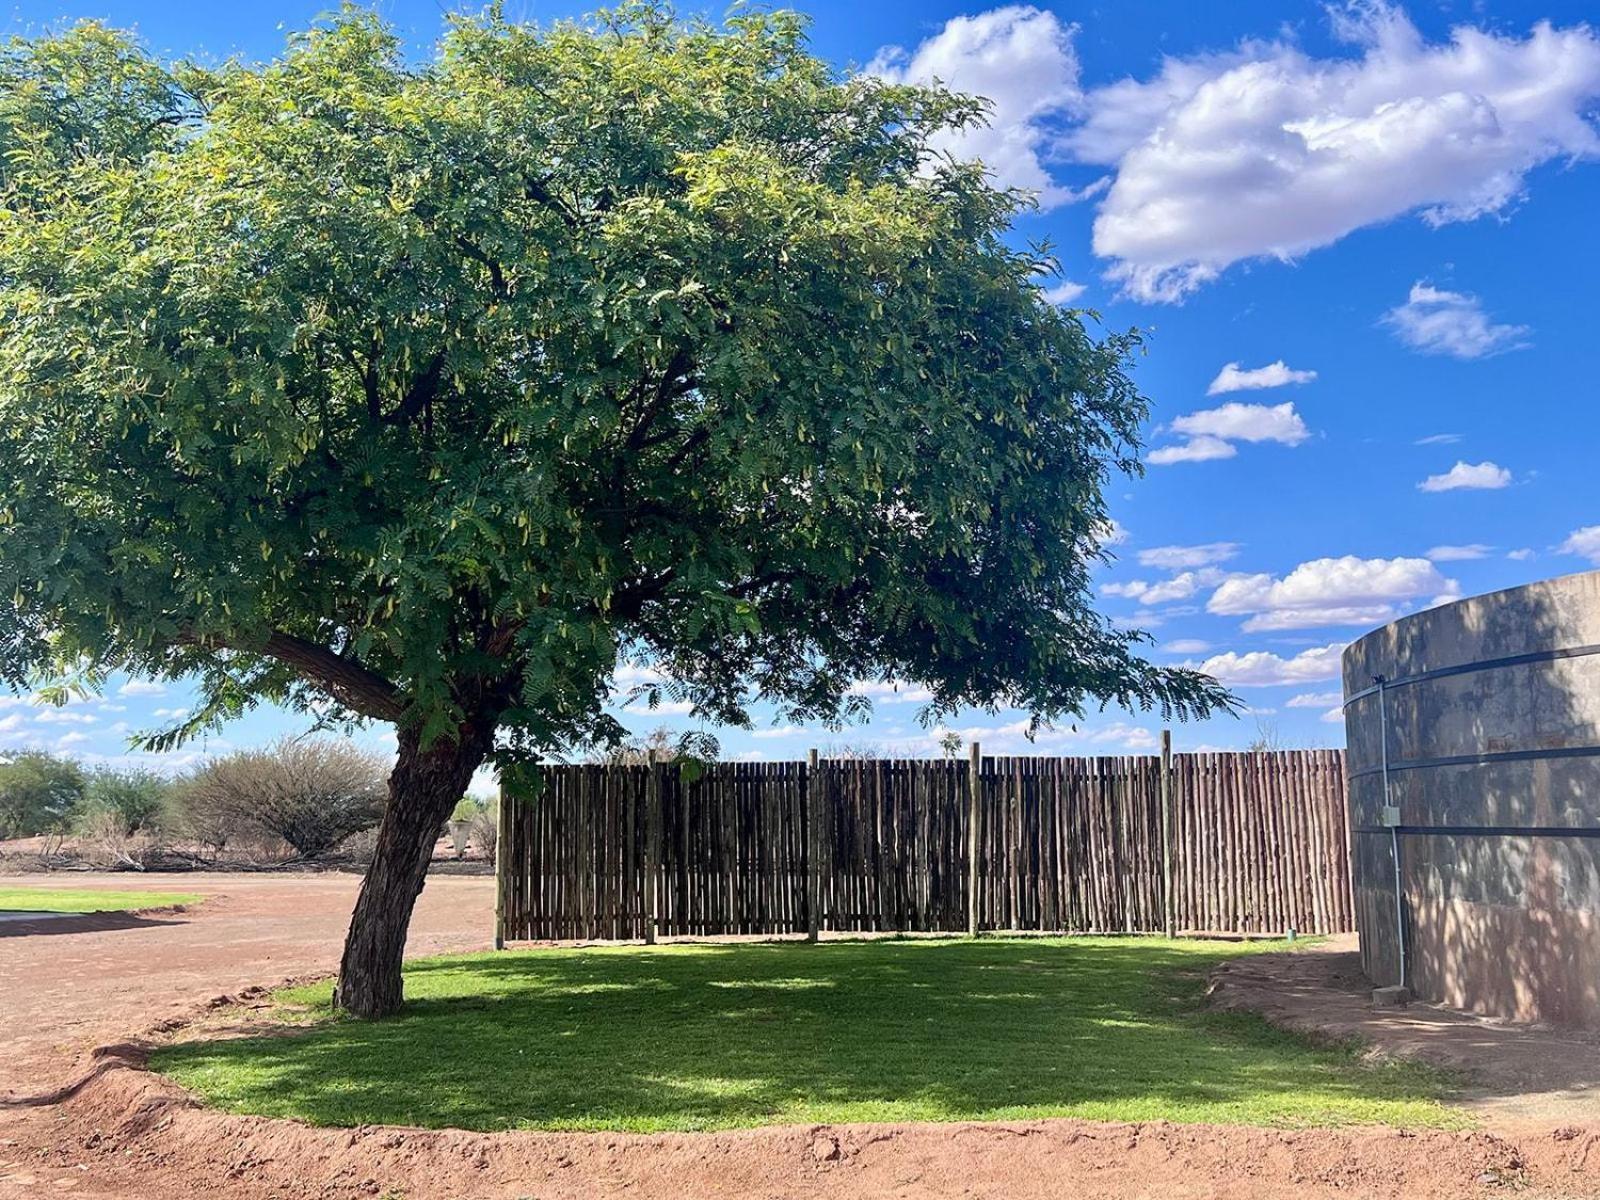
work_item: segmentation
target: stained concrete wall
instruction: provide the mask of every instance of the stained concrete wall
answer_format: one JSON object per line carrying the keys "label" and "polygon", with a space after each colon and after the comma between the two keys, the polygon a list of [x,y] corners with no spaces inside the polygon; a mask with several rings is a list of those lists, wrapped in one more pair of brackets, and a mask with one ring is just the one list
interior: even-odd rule
{"label": "stained concrete wall", "polygon": [[[1378,985],[1399,981],[1392,857],[1389,832],[1358,832],[1381,825],[1384,802],[1379,697],[1374,692],[1348,702],[1386,676],[1390,803],[1399,806],[1402,825],[1600,829],[1600,572],[1587,572],[1463,600],[1401,619],[1361,638],[1345,651],[1343,662],[1356,911],[1364,969]],[[1470,1010],[1520,1019],[1600,1027],[1600,838],[1410,833],[1399,838],[1409,947],[1408,983],[1419,996]],[[1406,682],[1413,677],[1460,666],[1469,670]]]}

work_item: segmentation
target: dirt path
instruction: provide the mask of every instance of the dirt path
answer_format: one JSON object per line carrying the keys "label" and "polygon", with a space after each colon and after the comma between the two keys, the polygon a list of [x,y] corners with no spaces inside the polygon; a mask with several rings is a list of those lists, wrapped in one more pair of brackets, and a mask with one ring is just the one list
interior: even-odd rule
{"label": "dirt path", "polygon": [[[180,881],[152,879],[141,884],[208,895],[197,911],[71,923],[0,938],[0,1090],[12,1099],[0,1105],[0,1200],[62,1195],[124,1200],[341,1200],[402,1196],[407,1200],[586,1200],[590,1197],[867,1200],[894,1197],[1042,1200],[1073,1195],[1108,1198],[1386,1197],[1429,1200],[1517,1191],[1528,1196],[1600,1196],[1600,1122],[1524,1129],[1513,1136],[1367,1129],[1288,1131],[1156,1124],[1124,1125],[1062,1120],[1007,1124],[793,1127],[699,1135],[480,1134],[387,1129],[327,1130],[203,1110],[167,1082],[142,1070],[138,1046],[92,1049],[196,1012],[212,997],[333,967],[357,881],[349,876],[183,876]],[[485,879],[434,878],[423,895],[409,948],[414,954],[482,946],[489,930],[492,885]],[[53,1103],[18,1104],[70,1079],[77,1084]],[[126,881],[72,878],[72,886],[118,886]]]}
{"label": "dirt path", "polygon": [[1419,1003],[1402,1008],[1374,1008],[1369,1004],[1370,985],[1362,975],[1354,935],[1329,940],[1305,953],[1250,956],[1227,962],[1213,974],[1212,1000],[1221,1006],[1258,1012],[1279,1026],[1322,1037],[1363,1042],[1377,1056],[1418,1059],[1468,1075],[1471,1084],[1459,1102],[1497,1130],[1559,1126],[1563,1123],[1600,1121],[1600,1033],[1529,1026]]}
{"label": "dirt path", "polygon": [[[47,922],[9,922],[0,927],[0,1095],[65,1075],[93,1045],[118,1039],[185,1012],[215,996],[289,977],[334,969],[360,880],[349,874],[252,875],[248,874],[139,875],[139,890],[203,895],[206,899],[192,911]],[[489,878],[431,877],[418,904],[407,952],[421,954],[485,947],[492,935],[493,885]],[[7,876],[6,885],[128,890],[130,877],[73,875]]]}

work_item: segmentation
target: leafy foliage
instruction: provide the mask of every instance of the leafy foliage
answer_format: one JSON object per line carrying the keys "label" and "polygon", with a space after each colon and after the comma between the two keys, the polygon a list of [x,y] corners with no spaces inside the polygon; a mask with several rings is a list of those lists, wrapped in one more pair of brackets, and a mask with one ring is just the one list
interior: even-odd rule
{"label": "leafy foliage", "polygon": [[84,795],[85,783],[81,769],[74,762],[37,750],[9,752],[0,765],[0,838],[24,837],[63,831]]}
{"label": "leafy foliage", "polygon": [[123,835],[158,831],[162,826],[172,783],[151,771],[102,769],[90,773],[77,815],[78,821],[103,815],[111,818]]}
{"label": "leafy foliage", "polygon": [[98,25],[9,46],[0,74],[0,590],[0,674],[15,685],[43,674],[89,688],[108,670],[199,680],[204,703],[157,747],[269,700],[337,719],[389,719],[426,743],[467,727],[498,729],[507,758],[621,738],[605,707],[618,660],[650,664],[642,698],[687,700],[704,720],[744,725],[752,702],[770,701],[784,720],[838,721],[865,704],[847,690],[855,679],[917,679],[930,689],[929,720],[965,705],[1021,707],[1048,721],[1105,701],[1192,716],[1227,702],[1209,678],[1141,661],[1138,634],[1115,630],[1089,606],[1088,572],[1109,529],[1101,492],[1112,473],[1134,471],[1145,404],[1126,372],[1137,334],[1091,335],[1082,316],[1045,303],[1039,282],[1056,268],[1047,248],[1015,248],[1008,236],[1026,201],[932,150],[939,135],[982,116],[975,99],[838,73],[806,50],[804,20],[788,12],[741,12],[719,27],[634,3],[590,21],[535,28],[488,15],[455,19],[433,59],[413,65],[377,17],[347,8],[264,65],[164,66]]}

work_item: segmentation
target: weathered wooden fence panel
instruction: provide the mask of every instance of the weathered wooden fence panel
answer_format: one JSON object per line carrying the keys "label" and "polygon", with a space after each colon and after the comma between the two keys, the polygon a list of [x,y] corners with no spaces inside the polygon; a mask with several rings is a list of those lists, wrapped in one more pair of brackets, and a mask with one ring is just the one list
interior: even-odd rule
{"label": "weathered wooden fence panel", "polygon": [[[812,769],[805,762],[546,767],[535,795],[509,798],[502,819],[499,936],[509,940],[806,933],[812,924],[811,882],[815,865],[816,928],[834,931],[965,931],[974,887],[980,929],[1040,931],[1318,933],[1353,929],[1342,751],[1173,755],[1170,776],[1170,837],[1163,829],[1160,757],[986,757],[980,761],[974,810],[968,763],[936,760],[824,760]],[[977,811],[976,843],[968,841],[971,812]]]}

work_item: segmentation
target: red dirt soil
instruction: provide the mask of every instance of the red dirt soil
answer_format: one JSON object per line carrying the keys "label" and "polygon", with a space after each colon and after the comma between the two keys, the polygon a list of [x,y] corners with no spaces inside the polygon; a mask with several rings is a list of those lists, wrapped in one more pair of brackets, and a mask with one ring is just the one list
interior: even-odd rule
{"label": "red dirt soil", "polygon": [[[1387,1197],[1428,1200],[1516,1191],[1533,1196],[1600,1196],[1600,1122],[1465,1134],[1367,1129],[1286,1131],[1204,1126],[1105,1124],[1066,1120],[996,1124],[801,1127],[680,1135],[476,1133],[375,1128],[319,1131],[286,1121],[229,1116],[200,1108],[174,1085],[141,1069],[141,1039],[205,1011],[218,997],[333,967],[357,880],[339,876],[185,876],[180,889],[209,897],[195,910],[147,916],[136,923],[0,938],[0,1199],[59,1195],[105,1198],[331,1200],[370,1197],[573,1200],[622,1195],[650,1200],[715,1198],[1044,1197]],[[482,947],[487,940],[492,902],[490,880],[434,878],[423,893],[408,950],[413,954]],[[142,878],[142,888],[180,890],[178,882]]]}

